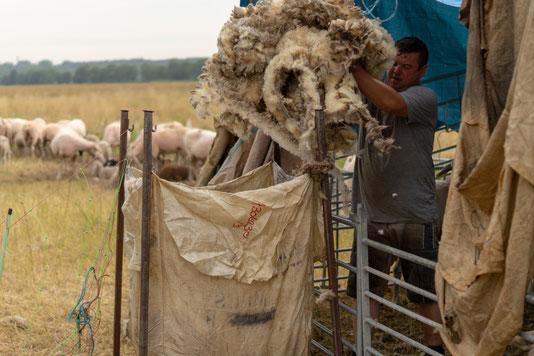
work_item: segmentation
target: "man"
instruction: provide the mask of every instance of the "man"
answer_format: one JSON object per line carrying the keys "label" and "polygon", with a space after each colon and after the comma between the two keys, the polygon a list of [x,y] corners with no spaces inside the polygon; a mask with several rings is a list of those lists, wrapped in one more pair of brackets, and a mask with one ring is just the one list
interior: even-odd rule
{"label": "man", "polygon": [[[428,50],[423,42],[415,37],[406,37],[396,42],[397,53],[393,67],[388,71],[386,83],[374,78],[361,67],[352,71],[361,91],[370,103],[370,112],[383,125],[389,126],[383,132],[385,136],[391,136],[400,148],[382,155],[370,144],[365,143],[365,136],[360,141],[364,149],[355,169],[359,182],[359,190],[368,221],[368,235],[370,239],[389,245],[432,260],[437,260],[437,242],[435,238],[437,215],[435,199],[435,182],[432,155],[435,127],[437,120],[437,97],[433,91],[419,84],[427,69]],[[435,294],[433,270],[401,259],[401,266],[404,278],[407,282]],[[442,323],[437,303],[408,290],[408,300],[418,304],[422,315],[437,322]],[[389,254],[369,248],[369,264],[373,268],[388,274],[391,264],[391,259]],[[422,324],[426,342],[429,348],[444,353],[440,336],[430,326]],[[387,281],[370,274],[370,288],[373,293],[383,295]],[[350,273],[347,294],[356,299],[356,275]],[[377,320],[379,303],[371,299],[371,317]],[[356,255],[354,246],[350,262],[356,266]]]}

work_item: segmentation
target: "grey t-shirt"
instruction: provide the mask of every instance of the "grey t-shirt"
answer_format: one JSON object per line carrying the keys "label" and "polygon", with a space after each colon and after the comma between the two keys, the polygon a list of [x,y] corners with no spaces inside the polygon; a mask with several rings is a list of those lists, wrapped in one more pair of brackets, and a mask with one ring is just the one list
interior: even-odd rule
{"label": "grey t-shirt", "polygon": [[371,104],[370,113],[383,125],[389,126],[383,132],[384,136],[395,138],[395,145],[402,147],[380,156],[372,144],[365,143],[365,139],[361,140],[364,149],[361,157],[358,161],[357,167],[363,204],[369,220],[378,223],[431,223],[437,220],[437,210],[435,200],[435,180],[432,156],[435,126],[437,122],[437,97],[431,89],[421,86],[413,86],[404,91],[400,92],[406,102],[408,113],[408,118],[400,117],[386,113]]}

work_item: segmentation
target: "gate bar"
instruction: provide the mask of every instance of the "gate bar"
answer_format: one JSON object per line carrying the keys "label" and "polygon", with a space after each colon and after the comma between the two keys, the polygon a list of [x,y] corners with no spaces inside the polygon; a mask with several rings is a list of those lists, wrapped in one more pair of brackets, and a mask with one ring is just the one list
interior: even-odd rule
{"label": "gate bar", "polygon": [[139,356],[148,356],[148,337],[149,281],[150,245],[151,196],[152,153],[152,117],[153,111],[144,110],[144,159],[143,163],[142,218],[142,232],[141,255],[141,284],[140,307]]}
{"label": "gate bar", "polygon": [[117,212],[116,250],[115,283],[115,303],[114,318],[113,341],[113,355],[116,356],[120,355],[120,335],[122,288],[123,256],[124,226],[124,216],[122,211],[122,207],[125,198],[124,187],[124,172],[128,137],[127,132],[129,124],[128,114],[128,110],[121,110],[120,139],[119,164],[119,180],[118,184],[119,188]]}
{"label": "gate bar", "polygon": [[[321,179],[321,189],[326,199],[322,199],[322,205],[324,221],[324,230],[327,253],[327,262],[329,286],[335,296],[330,301],[331,316],[333,333],[334,351],[334,356],[342,356],[342,345],[340,325],[339,299],[338,295],[337,280],[333,239],[332,222],[332,214],[330,206],[330,188],[328,174]],[[322,163],[327,157],[326,134],[323,113],[323,109],[315,110],[315,124],[317,135],[318,149],[315,153],[315,160]]]}

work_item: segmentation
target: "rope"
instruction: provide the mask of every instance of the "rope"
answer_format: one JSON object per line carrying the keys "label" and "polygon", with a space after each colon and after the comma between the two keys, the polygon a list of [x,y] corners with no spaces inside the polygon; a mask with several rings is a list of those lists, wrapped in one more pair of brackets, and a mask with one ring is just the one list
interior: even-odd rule
{"label": "rope", "polygon": [[382,23],[386,22],[390,20],[395,16],[398,9],[398,0],[395,0],[395,8],[393,12],[387,19],[383,20],[377,17],[372,13],[376,7],[381,1],[382,0],[375,0],[372,6],[368,7],[366,3],[366,0],[362,0],[362,4],[365,9],[363,12],[364,15],[369,16],[378,21]]}
{"label": "rope", "polygon": [[93,272],[93,276],[98,286],[98,282],[96,277],[96,273],[95,268],[91,266],[88,271],[83,285],[80,297],[77,303],[71,311],[68,317],[67,321],[69,322],[78,308],[78,311],[75,316],[75,319],[77,327],[81,333],[82,327],[89,326],[91,338],[92,346],[91,351],[91,355],[93,355],[94,345],[93,329],[90,323],[91,319],[88,312],[89,308],[85,306],[90,304],[95,300],[81,303],[84,297],[88,279],[91,272]]}
{"label": "rope", "polygon": [[334,168],[334,163],[330,160],[324,162],[318,162],[306,163],[302,168],[302,173],[308,174],[314,181],[319,182],[326,176],[328,175],[330,171]]}

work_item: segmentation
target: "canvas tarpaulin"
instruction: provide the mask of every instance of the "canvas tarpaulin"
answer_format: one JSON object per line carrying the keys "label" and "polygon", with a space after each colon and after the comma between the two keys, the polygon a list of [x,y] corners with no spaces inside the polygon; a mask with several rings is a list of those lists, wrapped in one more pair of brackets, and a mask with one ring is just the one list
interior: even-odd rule
{"label": "canvas tarpaulin", "polygon": [[[324,254],[323,223],[318,192],[312,179],[305,175],[290,180],[276,164],[268,164],[229,182],[213,186],[193,188],[179,183],[171,183],[152,176],[152,203],[150,247],[149,332],[148,340],[149,354],[162,355],[307,355],[311,334],[311,319],[314,300],[313,283],[313,260]],[[142,179],[139,172],[133,171],[126,181],[127,197],[124,205],[126,253],[130,260],[130,317],[127,333],[138,344],[140,285],[140,259]]]}
{"label": "canvas tarpaulin", "polygon": [[468,55],[465,92],[462,108],[462,123],[447,204],[436,272],[437,294],[445,325],[442,335],[452,355],[476,355],[481,356],[502,355],[507,345],[521,328],[527,284],[534,274],[534,220],[531,215],[534,204],[534,70],[531,57],[534,52],[534,4],[530,0],[506,1],[465,0],[461,9],[462,19],[469,27]]}

